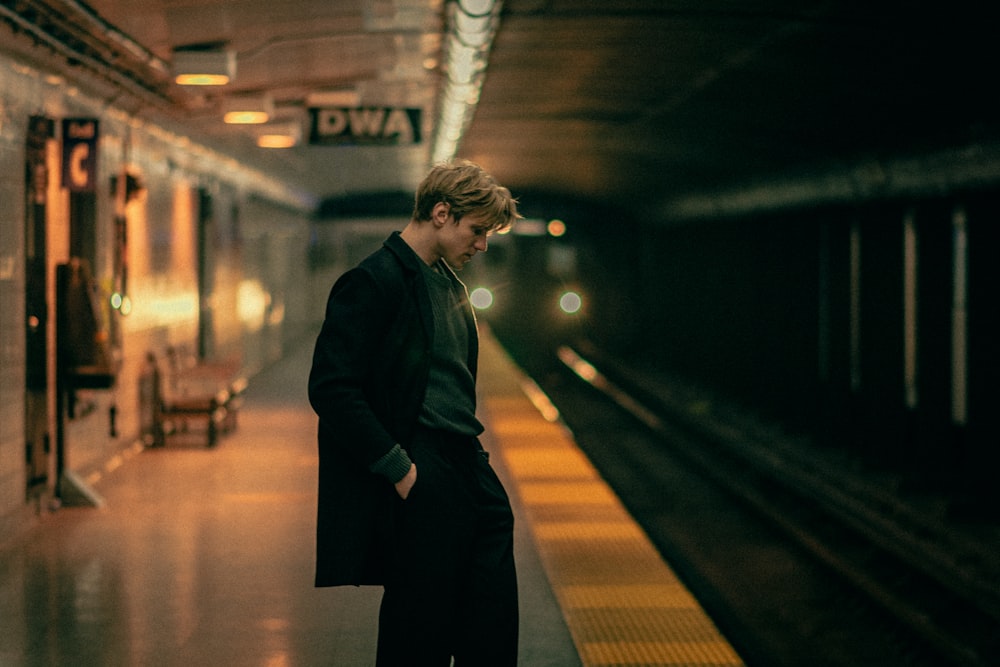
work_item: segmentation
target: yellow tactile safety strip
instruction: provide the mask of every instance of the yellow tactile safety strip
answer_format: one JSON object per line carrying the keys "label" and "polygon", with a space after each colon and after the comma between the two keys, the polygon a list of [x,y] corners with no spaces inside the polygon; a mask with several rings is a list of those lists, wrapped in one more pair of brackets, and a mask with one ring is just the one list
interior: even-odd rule
{"label": "yellow tactile safety strip", "polygon": [[743,666],[743,662],[659,554],[560,423],[543,420],[542,414],[554,416],[553,406],[538,404],[545,401],[544,395],[526,380],[489,335],[482,336],[480,383],[492,433],[501,444],[499,448],[529,522],[544,566],[584,666]]}

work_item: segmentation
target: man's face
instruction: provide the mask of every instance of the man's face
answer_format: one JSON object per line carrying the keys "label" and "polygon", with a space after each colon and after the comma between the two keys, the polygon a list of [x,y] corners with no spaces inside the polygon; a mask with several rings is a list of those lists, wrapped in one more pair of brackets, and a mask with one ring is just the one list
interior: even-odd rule
{"label": "man's face", "polygon": [[467,214],[456,223],[453,216],[449,214],[446,221],[437,229],[438,251],[441,256],[453,270],[461,270],[470,259],[478,252],[483,252],[487,250],[488,225],[482,220],[482,216],[474,214]]}

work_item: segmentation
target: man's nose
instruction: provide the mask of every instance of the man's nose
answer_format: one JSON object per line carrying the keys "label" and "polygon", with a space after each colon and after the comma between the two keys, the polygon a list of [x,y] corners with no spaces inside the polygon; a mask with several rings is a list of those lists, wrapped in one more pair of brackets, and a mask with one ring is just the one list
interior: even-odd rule
{"label": "man's nose", "polygon": [[484,238],[480,238],[474,243],[474,247],[480,252],[486,252],[488,248],[488,241]]}

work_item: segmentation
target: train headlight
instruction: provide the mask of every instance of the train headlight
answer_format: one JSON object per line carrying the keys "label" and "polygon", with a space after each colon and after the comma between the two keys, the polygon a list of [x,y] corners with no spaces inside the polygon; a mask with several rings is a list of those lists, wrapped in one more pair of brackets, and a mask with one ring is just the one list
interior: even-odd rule
{"label": "train headlight", "polygon": [[477,287],[470,294],[470,302],[476,309],[483,310],[490,308],[493,304],[494,298],[492,291],[485,287]]}
{"label": "train headlight", "polygon": [[582,309],[582,298],[576,291],[566,291],[559,297],[559,305],[562,311],[567,314],[576,314]]}

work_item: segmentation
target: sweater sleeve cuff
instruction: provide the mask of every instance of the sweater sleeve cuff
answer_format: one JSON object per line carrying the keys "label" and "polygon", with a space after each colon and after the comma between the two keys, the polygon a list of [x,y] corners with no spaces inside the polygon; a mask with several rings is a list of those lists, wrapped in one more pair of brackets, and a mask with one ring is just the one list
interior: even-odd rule
{"label": "sweater sleeve cuff", "polygon": [[409,472],[412,462],[405,450],[397,443],[393,448],[374,463],[370,467],[371,472],[382,475],[394,484],[402,479]]}

